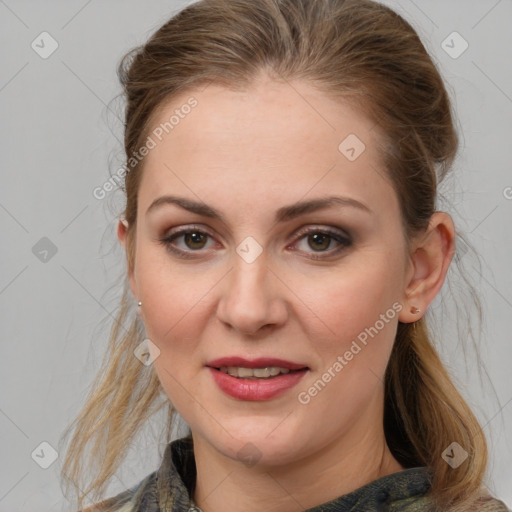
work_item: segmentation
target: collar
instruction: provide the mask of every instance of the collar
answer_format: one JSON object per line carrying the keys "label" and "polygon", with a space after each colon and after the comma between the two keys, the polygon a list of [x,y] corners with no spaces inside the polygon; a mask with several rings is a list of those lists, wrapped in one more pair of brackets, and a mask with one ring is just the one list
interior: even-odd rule
{"label": "collar", "polygon": [[[406,512],[414,512],[426,509],[430,501],[425,495],[431,486],[431,473],[427,467],[415,467],[385,476],[371,482],[349,493],[310,509],[306,512],[364,512],[394,510],[400,510]],[[160,512],[187,512],[191,510],[202,512],[193,501],[192,497],[194,492],[196,476],[196,470],[192,436],[173,441],[167,445],[160,468],[157,473],[157,489]]]}

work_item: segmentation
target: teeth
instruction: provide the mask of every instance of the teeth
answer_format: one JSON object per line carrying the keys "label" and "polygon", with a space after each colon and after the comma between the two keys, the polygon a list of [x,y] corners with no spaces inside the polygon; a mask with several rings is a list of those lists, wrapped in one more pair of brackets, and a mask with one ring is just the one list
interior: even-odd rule
{"label": "teeth", "polygon": [[[238,377],[238,368],[234,367],[228,367],[230,368],[225,368],[226,372],[224,373],[229,373],[227,374],[231,375],[235,377]],[[224,368],[221,368],[221,372],[223,369]]]}
{"label": "teeth", "polygon": [[220,370],[222,372],[238,378],[255,379],[263,379],[272,377],[276,376],[280,374],[286,374],[290,372],[289,368],[273,367],[258,368],[232,367],[221,367]]}
{"label": "teeth", "polygon": [[252,369],[246,368],[241,368],[243,367],[239,368],[238,369],[238,377],[245,378],[254,376],[254,373]]}

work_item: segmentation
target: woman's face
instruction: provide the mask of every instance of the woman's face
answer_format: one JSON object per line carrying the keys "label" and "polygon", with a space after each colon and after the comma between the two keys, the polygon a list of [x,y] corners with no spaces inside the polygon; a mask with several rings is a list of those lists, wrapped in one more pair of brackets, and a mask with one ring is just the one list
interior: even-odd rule
{"label": "woman's face", "polygon": [[[374,124],[354,110],[318,92],[305,82],[279,83],[264,78],[242,93],[211,84],[204,90],[182,95],[160,109],[150,137],[139,193],[134,274],[130,276],[133,295],[142,302],[141,313],[147,336],[161,351],[153,363],[164,390],[193,433],[225,456],[272,465],[290,463],[345,442],[355,448],[382,426],[384,374],[396,332],[410,270],[405,249],[398,200],[377,156]],[[315,202],[333,196],[342,198],[316,209]],[[187,208],[165,200],[165,195],[180,199]]]}

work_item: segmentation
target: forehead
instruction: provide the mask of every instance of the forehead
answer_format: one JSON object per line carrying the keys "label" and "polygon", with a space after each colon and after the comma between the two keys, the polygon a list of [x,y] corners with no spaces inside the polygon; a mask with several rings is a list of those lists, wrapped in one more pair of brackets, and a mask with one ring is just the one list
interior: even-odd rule
{"label": "forehead", "polygon": [[244,90],[232,90],[216,84],[182,93],[162,105],[154,115],[150,133],[154,145],[145,158],[139,201],[147,204],[159,193],[179,190],[191,197],[191,193],[202,199],[214,194],[221,206],[236,194],[246,200],[247,204],[296,201],[306,194],[313,195],[336,191],[368,202],[381,201],[393,191],[380,162],[377,144],[378,133],[373,122],[349,104],[334,99],[305,82],[278,82],[262,78]]}
{"label": "forehead", "polygon": [[[176,146],[193,135],[196,146],[205,147],[221,142],[236,148],[238,141],[246,141],[248,137],[257,136],[249,147],[237,148],[242,152],[249,155],[258,151],[260,143],[269,152],[283,153],[280,144],[284,143],[288,146],[309,143],[328,151],[337,148],[343,137],[351,133],[366,141],[371,152],[376,133],[374,123],[347,102],[336,100],[318,90],[311,84],[305,81],[281,82],[260,78],[248,88],[237,90],[229,89],[217,84],[210,84],[206,88],[193,90],[170,99],[158,108],[152,119],[153,131],[160,129],[161,135],[156,137],[169,141],[174,140]],[[274,140],[276,135],[280,136],[279,141]],[[179,149],[188,150],[189,145]],[[196,104],[191,108],[190,103]]]}

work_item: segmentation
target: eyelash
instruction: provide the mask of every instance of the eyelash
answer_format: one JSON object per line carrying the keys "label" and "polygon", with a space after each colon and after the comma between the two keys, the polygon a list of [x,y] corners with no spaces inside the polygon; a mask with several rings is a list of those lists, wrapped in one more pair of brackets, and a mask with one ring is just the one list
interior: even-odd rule
{"label": "eyelash", "polygon": [[[339,253],[352,245],[352,240],[347,236],[327,228],[323,229],[317,228],[306,228],[299,231],[296,235],[298,238],[296,243],[301,240],[307,235],[320,234],[326,235],[340,244],[339,248],[329,251],[320,251],[320,253],[327,253],[329,256],[309,256],[310,259],[317,260],[325,259]],[[193,251],[195,250],[184,251],[173,246],[172,242],[181,236],[192,233],[197,233],[212,238],[208,233],[196,226],[190,226],[190,227],[178,230],[158,241],[170,252],[181,258],[188,259],[196,258],[190,253],[199,252],[201,250]]]}

